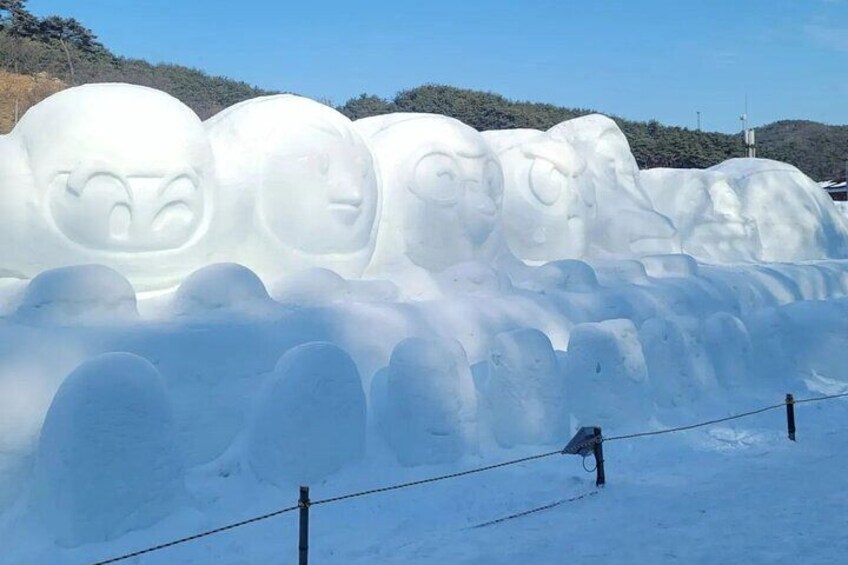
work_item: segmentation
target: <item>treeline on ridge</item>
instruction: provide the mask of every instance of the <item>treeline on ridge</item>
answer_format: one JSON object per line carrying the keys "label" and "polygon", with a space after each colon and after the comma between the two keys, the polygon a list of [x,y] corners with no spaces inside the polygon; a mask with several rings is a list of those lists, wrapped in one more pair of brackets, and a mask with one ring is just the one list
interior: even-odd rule
{"label": "treeline on ridge", "polygon": [[[65,86],[99,82],[123,82],[152,87],[169,93],[185,103],[204,119],[237,102],[274,92],[260,89],[243,82],[211,76],[199,70],[171,64],[155,64],[115,55],[99,42],[95,34],[75,19],[56,16],[38,18],[26,10],[26,0],[0,0],[0,70],[21,75],[56,78]],[[507,100],[498,94],[438,85],[426,85],[400,92],[391,100],[363,93],[337,108],[352,119],[393,112],[433,112],[455,117],[479,130],[514,128],[546,129],[562,121],[590,113],[589,109],[564,108],[549,104]],[[662,125],[656,121],[640,122],[612,116],[625,133],[640,167],[702,168],[745,154],[741,136]],[[817,180],[841,179],[845,174],[845,161],[848,157],[848,126],[832,126],[809,121],[785,120],[758,128],[758,156],[789,162]],[[23,101],[16,101],[16,112],[21,112],[53,91],[32,94]],[[0,83],[0,99],[21,94],[5,93]]]}

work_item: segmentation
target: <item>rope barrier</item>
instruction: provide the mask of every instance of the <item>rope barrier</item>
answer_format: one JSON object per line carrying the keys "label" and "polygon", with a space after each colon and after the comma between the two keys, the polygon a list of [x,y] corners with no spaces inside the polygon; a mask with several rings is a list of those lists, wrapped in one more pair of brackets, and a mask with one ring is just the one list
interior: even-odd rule
{"label": "rope barrier", "polygon": [[205,537],[271,518],[292,511],[297,510],[299,506],[292,506],[260,516],[227,525],[166,543],[134,552],[94,563],[93,565],[105,565],[118,562],[135,557]]}
{"label": "rope barrier", "polygon": [[529,515],[535,513],[554,508],[563,504],[580,500],[598,494],[599,491],[596,490],[577,496],[561,500],[542,506],[529,510],[513,514],[500,518],[472,526],[467,529],[479,529]]}
{"label": "rope barrier", "polygon": [[848,397],[848,392],[836,394],[798,400],[794,400],[795,404],[805,403],[816,402],[838,398]]}
{"label": "rope barrier", "polygon": [[[309,506],[327,504],[451,479],[527,462],[538,460],[556,455],[565,454],[564,448],[556,450],[454,473],[336,496],[311,502]],[[92,565],[106,565],[143,555],[264,520],[299,509],[299,504],[259,516],[124,555],[97,562]],[[618,441],[685,431],[749,417],[773,410],[786,407],[786,402],[730,416],[689,425],[660,430],[599,438],[600,442]],[[597,494],[597,490],[579,496],[561,500],[536,508],[472,526],[471,528],[482,528],[552,508],[568,502],[572,502]],[[792,401],[795,404],[809,403],[848,397],[848,392]],[[596,439],[577,447],[591,446]]]}
{"label": "rope barrier", "polygon": [[477,468],[460,472],[414,481],[387,486],[315,501],[311,503],[313,505],[326,504],[359,497],[401,489],[464,476],[531,461],[562,454],[562,450],[557,450],[549,452]]}
{"label": "rope barrier", "polygon": [[769,406],[764,408],[734,415],[723,418],[711,420],[695,424],[647,432],[642,432],[616,436],[606,437],[601,440],[606,442],[623,440],[658,435],[690,430],[748,417],[776,409],[785,407],[785,403]]}

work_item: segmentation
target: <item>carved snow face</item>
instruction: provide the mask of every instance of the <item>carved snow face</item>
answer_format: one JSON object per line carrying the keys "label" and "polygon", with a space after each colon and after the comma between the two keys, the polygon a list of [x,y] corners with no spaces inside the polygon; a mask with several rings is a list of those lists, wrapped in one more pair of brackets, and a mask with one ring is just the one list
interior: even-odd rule
{"label": "carved snow face", "polygon": [[96,85],[72,89],[54,96],[33,109],[16,128],[27,148],[35,183],[36,204],[55,233],[84,250],[109,254],[158,252],[179,249],[195,240],[207,223],[211,209],[207,185],[211,180],[211,151],[199,120],[188,108],[161,92],[127,85]]}
{"label": "carved snow face", "polygon": [[262,169],[262,182],[257,204],[258,215],[269,231],[282,242],[310,254],[350,253],[368,247],[375,220],[377,206],[378,186],[371,153],[359,137],[336,127],[328,120],[320,120],[317,114],[313,124],[291,131],[276,131],[268,139],[269,152],[265,157]]}
{"label": "carved snow face", "polygon": [[[438,223],[434,228],[451,229],[455,219],[461,221],[464,235],[473,245],[480,245],[487,239],[497,222],[502,193],[502,178],[499,164],[485,151],[473,151],[453,150],[446,146],[437,149],[429,150],[415,160],[406,188],[415,198],[409,202],[413,208],[410,212],[419,217],[425,217]],[[408,244],[416,245],[414,241],[407,240]]]}
{"label": "carved snow face", "polygon": [[754,257],[757,252],[756,231],[753,225],[743,217],[740,200],[724,175],[702,170],[690,169],[652,169],[640,172],[641,183],[661,213],[671,218],[680,235],[683,251],[699,258],[710,260],[729,261],[745,260]]}
{"label": "carved snow face", "polygon": [[580,257],[585,253],[588,226],[596,210],[593,186],[581,177],[587,164],[567,142],[554,139],[546,133],[535,130],[504,130],[484,132],[484,136],[497,152],[504,170],[505,190],[503,209],[503,222],[509,247],[521,260],[544,261]]}
{"label": "carved snow face", "polygon": [[398,256],[404,256],[414,264],[428,271],[440,271],[454,264],[478,259],[482,248],[488,245],[500,221],[500,211],[503,192],[503,174],[497,158],[479,133],[458,121],[442,116],[419,114],[395,114],[357,121],[357,124],[372,142],[383,177],[385,194],[377,262],[395,263]]}
{"label": "carved snow face", "polygon": [[350,120],[333,109],[308,99],[291,95],[276,95],[249,100],[226,109],[206,122],[216,158],[227,208],[239,209],[238,217],[249,216],[252,221],[233,226],[233,230],[242,234],[243,244],[238,251],[238,259],[268,278],[312,267],[329,268],[344,276],[360,276],[372,255],[376,231],[376,218],[380,203],[379,179],[370,149]]}

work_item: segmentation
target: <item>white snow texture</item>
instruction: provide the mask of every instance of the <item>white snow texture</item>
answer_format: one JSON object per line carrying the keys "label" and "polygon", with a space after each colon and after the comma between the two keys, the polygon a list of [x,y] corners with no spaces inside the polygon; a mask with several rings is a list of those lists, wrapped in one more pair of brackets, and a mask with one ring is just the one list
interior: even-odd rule
{"label": "white snow texture", "polygon": [[[86,563],[287,505],[299,484],[335,494],[476,466],[565,445],[578,426],[599,425],[610,435],[691,422],[780,401],[786,391],[814,394],[848,390],[844,353],[848,344],[848,221],[820,187],[794,167],[765,159],[733,159],[706,170],[639,170],[625,137],[611,118],[586,115],[549,128],[479,132],[450,116],[394,113],[353,122],[329,107],[289,94],[237,103],[204,123],[182,103],[155,89],[107,83],[67,89],[30,109],[11,133],[0,140],[0,539],[22,541],[3,545],[0,563]],[[329,542],[316,546],[320,562],[552,562],[555,553],[547,539],[516,554],[522,540],[540,535],[530,526],[515,545],[489,533],[467,557],[462,539],[443,549],[416,529],[447,537],[474,522],[533,506],[524,497],[563,498],[562,485],[584,485],[560,464],[537,475],[529,466],[400,498],[384,497],[390,523],[366,500],[320,517]],[[212,539],[167,550],[163,563],[256,563],[277,561],[282,531],[255,528],[219,542]],[[750,464],[753,450],[775,455],[776,431],[743,423],[679,440],[655,440],[664,462],[681,463],[661,450],[684,447],[695,460],[720,461],[730,451]],[[675,501],[689,497],[672,489],[659,494],[682,525],[694,522]],[[630,490],[591,524],[618,517],[639,492]],[[648,455],[618,451],[625,461],[651,462]],[[364,521],[375,524],[372,540],[359,540]],[[630,485],[662,484],[652,476],[632,478]],[[762,562],[767,551],[735,541]],[[693,469],[677,467],[671,485]],[[596,550],[576,543],[585,558]]]}

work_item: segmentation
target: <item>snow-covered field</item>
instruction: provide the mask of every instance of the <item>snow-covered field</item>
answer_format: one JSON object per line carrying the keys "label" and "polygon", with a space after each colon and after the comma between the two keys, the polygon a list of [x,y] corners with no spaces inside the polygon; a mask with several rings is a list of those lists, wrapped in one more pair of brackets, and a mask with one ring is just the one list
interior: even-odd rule
{"label": "snow-covered field", "polygon": [[[581,425],[603,427],[608,486],[598,491],[579,457],[560,454],[480,473],[312,507],[311,557],[315,563],[840,563],[846,553],[846,398],[797,405],[798,442],[788,442],[783,408],[684,432],[614,441],[615,436],[692,424],[779,404],[787,393],[803,398],[848,393],[848,222],[819,186],[792,166],[767,160],[732,159],[709,170],[639,170],[622,133],[611,119],[593,114],[548,129],[482,132],[442,115],[396,114],[352,122],[328,107],[292,95],[266,97],[235,105],[204,123],[180,103],[158,91],[125,85],[97,85],[70,89],[32,108],[9,136],[0,136],[0,467],[0,564],[92,563],[292,506],[300,485],[310,485],[313,500],[480,467],[562,448]],[[127,560],[131,563],[192,564],[290,563],[297,553],[297,515],[288,513]],[[571,498],[546,510],[478,528],[481,523]]]}

